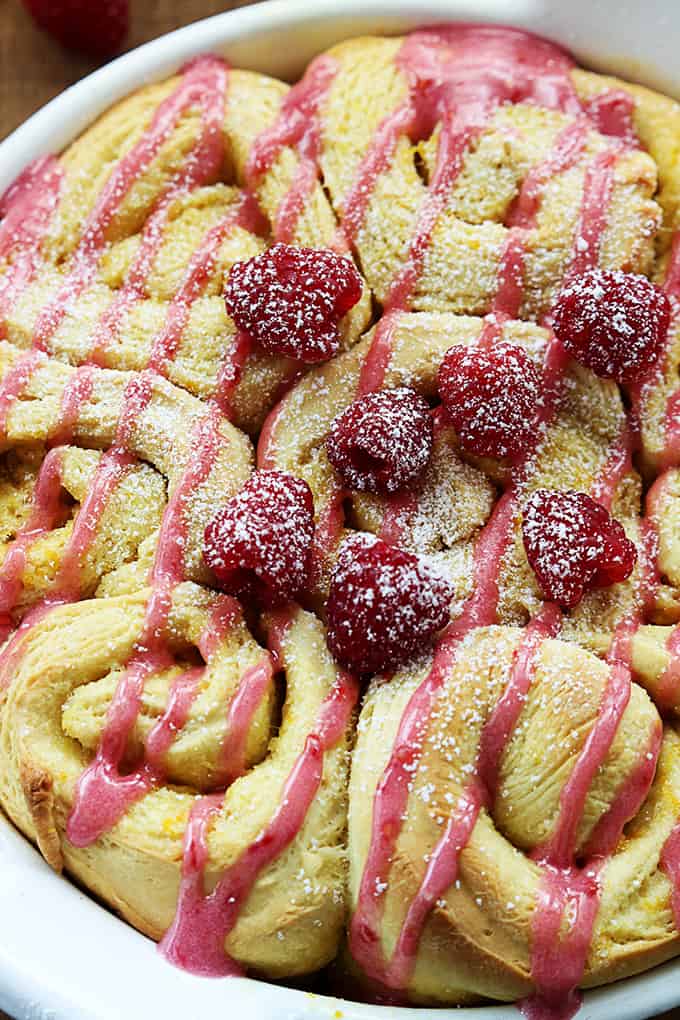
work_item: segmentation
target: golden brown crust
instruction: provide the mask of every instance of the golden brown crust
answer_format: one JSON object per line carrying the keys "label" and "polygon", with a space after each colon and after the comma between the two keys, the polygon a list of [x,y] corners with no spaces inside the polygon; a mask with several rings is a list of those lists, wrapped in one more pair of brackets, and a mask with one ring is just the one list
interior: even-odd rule
{"label": "golden brown crust", "polygon": [[[89,847],[75,848],[65,836],[66,824],[87,753],[60,722],[70,697],[95,688],[99,679],[129,661],[142,624],[149,591],[56,609],[26,635],[22,655],[0,721],[0,795],[6,811],[18,827],[57,863],[56,851],[61,843],[65,868],[144,932],[158,940],[169,927],[174,914],[182,863],[182,844],[189,811],[201,795],[192,784],[222,745],[226,708],[244,667],[234,654],[231,633],[222,640],[209,664],[221,725],[186,730],[189,747],[175,749],[178,785],[160,785],[134,804],[113,828]],[[228,952],[238,961],[273,978],[318,970],[335,956],[344,918],[346,785],[348,732],[324,756],[323,775],[318,793],[297,836],[282,856],[262,871],[227,942]],[[281,727],[276,737],[272,701],[252,726],[262,732],[249,772],[232,783],[209,835],[210,865],[205,881],[211,889],[225,868],[249,846],[277,808],[283,784],[314,725],[319,708],[338,674],[327,648],[321,626],[311,615],[298,610],[282,641],[281,663],[288,680]],[[216,596],[187,583],[176,590],[168,630],[172,642],[186,653],[200,636]],[[205,710],[197,706],[197,722]]]}
{"label": "golden brown crust", "polygon": [[33,823],[37,845],[45,860],[57,873],[61,873],[64,865],[60,838],[55,819],[52,775],[45,770],[38,770],[25,763],[21,764],[21,785]]}

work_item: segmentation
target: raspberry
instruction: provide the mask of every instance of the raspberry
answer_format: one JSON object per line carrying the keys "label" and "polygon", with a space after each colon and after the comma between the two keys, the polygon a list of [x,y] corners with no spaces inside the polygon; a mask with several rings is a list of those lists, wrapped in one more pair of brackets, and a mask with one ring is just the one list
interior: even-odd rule
{"label": "raspberry", "polygon": [[340,664],[357,673],[373,673],[395,668],[412,658],[447,622],[452,594],[447,582],[416,557],[369,535],[355,534],[342,544],[332,576],[327,608],[328,646]]}
{"label": "raspberry", "polygon": [[267,608],[284,603],[299,596],[305,589],[308,581],[314,525],[312,492],[304,481],[280,471],[256,471],[237,494],[229,500],[208,525],[205,532],[204,559],[223,589],[233,595],[251,597]]}
{"label": "raspberry", "polygon": [[356,400],[333,421],[326,443],[328,457],[348,488],[387,495],[405,488],[419,479],[428,463],[433,445],[433,426],[427,402],[410,388],[401,388],[371,393]]}
{"label": "raspberry", "polygon": [[327,361],[338,352],[340,346],[339,321],[359,300],[362,290],[361,278],[349,260],[329,250],[302,249],[279,243],[262,254],[243,262],[234,263],[225,291],[226,306],[237,327],[270,354],[285,356],[306,363]]}
{"label": "raspberry", "polygon": [[553,327],[555,334],[571,356],[601,377],[614,379],[620,383],[633,381],[637,375],[657,358],[669,324],[670,302],[665,293],[643,276],[623,272],[591,269],[567,284],[559,294],[553,310]]}
{"label": "raspberry", "polygon": [[96,17],[91,0],[23,0],[24,4],[39,26],[67,48],[98,58],[105,58],[111,56],[119,51],[128,32],[129,18],[128,0],[102,0],[96,6]]}
{"label": "raspberry", "polygon": [[447,417],[457,433],[462,448],[475,455],[498,458],[515,456],[521,452],[533,434],[540,392],[539,374],[523,348],[501,341],[489,348],[454,346],[446,353],[439,371],[439,392]]}
{"label": "raspberry", "polygon": [[625,580],[632,573],[637,557],[635,545],[627,538],[621,524],[610,516],[606,510],[584,492],[538,490],[528,499],[523,516],[523,538],[527,557],[546,598],[568,608],[574,607],[588,589],[605,587]]}

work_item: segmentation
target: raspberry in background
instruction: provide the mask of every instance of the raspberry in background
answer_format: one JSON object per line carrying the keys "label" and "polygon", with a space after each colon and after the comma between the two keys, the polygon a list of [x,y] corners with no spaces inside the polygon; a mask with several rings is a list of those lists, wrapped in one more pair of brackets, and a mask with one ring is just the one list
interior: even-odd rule
{"label": "raspberry in background", "polygon": [[555,334],[570,355],[601,377],[613,379],[620,383],[632,382],[656,361],[663,344],[670,318],[670,303],[667,295],[644,276],[618,271],[592,269],[570,281],[559,294],[553,310],[553,327]]}
{"label": "raspberry in background", "polygon": [[500,341],[491,347],[455,345],[446,353],[439,370],[439,392],[446,415],[457,434],[462,448],[468,452],[481,457],[514,458],[523,451],[533,436],[540,394],[539,375],[531,359],[522,348],[504,341]]}
{"label": "raspberry in background", "polygon": [[526,504],[523,517],[523,539],[528,560],[538,580],[545,597],[568,609],[578,604],[586,590],[605,587],[625,580],[632,573],[637,557],[635,545],[628,539],[621,524],[610,516],[607,510],[585,493],[572,490],[558,491],[540,489],[533,493]]}
{"label": "raspberry in background", "polygon": [[108,58],[120,51],[129,30],[129,0],[98,0],[97,4],[89,0],[23,0],[24,5],[40,27],[65,47],[96,58]]}
{"label": "raspberry in background", "polygon": [[354,534],[342,544],[332,576],[327,608],[328,646],[340,664],[358,674],[370,674],[393,669],[403,664],[427,647],[433,637],[447,623],[452,592],[448,583],[416,556],[394,547],[369,534]]}
{"label": "raspberry in background", "polygon": [[346,487],[359,491],[389,495],[416,484],[422,475],[430,458],[433,442],[433,426],[428,404],[419,394],[407,386],[368,394],[356,400],[333,420],[326,442],[326,450],[331,463],[340,475]]}
{"label": "raspberry in background", "polygon": [[300,596],[307,586],[314,529],[313,498],[308,485],[303,481],[281,471],[256,471],[237,494],[231,498],[206,527],[204,543],[204,558],[207,565],[214,573],[221,588],[232,595],[255,599],[262,607],[269,608],[283,604]]}
{"label": "raspberry in background", "polygon": [[301,248],[278,243],[263,253],[248,260],[234,263],[224,292],[226,308],[238,328],[269,354],[288,357],[309,364],[327,361],[339,352],[341,342],[339,321],[358,301],[362,292],[362,281],[352,262],[330,250]]}

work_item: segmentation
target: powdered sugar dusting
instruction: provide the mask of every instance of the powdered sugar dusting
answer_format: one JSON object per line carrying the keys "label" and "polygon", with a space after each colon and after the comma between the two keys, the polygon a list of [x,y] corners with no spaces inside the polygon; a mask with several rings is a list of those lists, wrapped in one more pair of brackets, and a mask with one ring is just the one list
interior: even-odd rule
{"label": "powdered sugar dusting", "polygon": [[313,502],[311,492],[304,481],[278,471],[259,471],[254,474],[240,491],[219,512],[206,529],[204,554],[207,563],[224,589],[233,594],[254,598],[268,607],[280,604],[302,594],[308,582],[313,531]]}
{"label": "powdered sugar dusting", "polygon": [[505,342],[499,342],[489,349],[453,347],[444,358],[439,373],[439,390],[447,416],[456,430],[464,448],[480,456],[505,457],[516,455],[525,448],[535,430],[541,389],[538,374],[532,362],[522,348]]}
{"label": "powdered sugar dusting", "polygon": [[623,382],[635,380],[640,374],[652,368],[666,333],[670,316],[670,302],[664,292],[642,276],[624,272],[592,269],[570,280],[560,293],[553,312],[553,327],[557,336],[572,356],[601,376]]}
{"label": "powdered sugar dusting", "polygon": [[448,619],[450,591],[446,582],[416,557],[368,535],[354,535],[343,542],[332,578],[327,607],[328,645],[342,664],[360,673],[371,673],[391,668],[406,661],[422,648],[435,633],[442,628]]}
{"label": "powdered sugar dusting", "polygon": [[633,570],[637,556],[635,545],[627,539],[620,523],[612,519],[603,507],[586,494],[572,491],[553,492],[538,490],[528,499],[523,516],[523,535],[527,556],[538,578],[546,597],[568,608],[578,604],[587,588],[606,586],[626,579]]}
{"label": "powdered sugar dusting", "polygon": [[325,444],[329,459],[340,473],[347,487],[361,491],[390,494],[415,484],[427,466],[432,449],[433,437],[432,422],[427,402],[411,389],[402,387],[368,394],[354,401],[333,423]]}
{"label": "powdered sugar dusting", "polygon": [[248,261],[236,263],[232,269],[226,289],[227,309],[239,328],[243,330],[269,353],[283,355],[308,363],[327,360],[338,352],[340,345],[339,320],[359,299],[362,287],[359,275],[350,260],[330,251],[294,248],[280,243]]}

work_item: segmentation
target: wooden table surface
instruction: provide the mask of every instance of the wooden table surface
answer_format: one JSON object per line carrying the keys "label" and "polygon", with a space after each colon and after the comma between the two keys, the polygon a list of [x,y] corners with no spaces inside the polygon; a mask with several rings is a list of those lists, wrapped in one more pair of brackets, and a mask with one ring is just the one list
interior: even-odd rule
{"label": "wooden table surface", "polygon": [[[0,138],[4,137],[37,109],[65,88],[93,70],[98,65],[85,57],[67,53],[36,28],[18,0],[0,0]],[[204,17],[247,4],[249,0],[230,2],[223,0],[132,0],[131,30],[127,47],[132,48],[161,34]],[[663,1020],[680,1020],[680,1009],[664,1015]],[[0,1020],[10,1020],[1,1011]]]}
{"label": "wooden table surface", "polygon": [[[56,94],[96,68],[97,62],[66,52],[35,27],[19,0],[0,0],[0,139]],[[233,8],[247,5],[248,0],[131,0],[131,29],[127,44],[130,48],[196,20]],[[97,3],[93,0],[93,11]]]}

